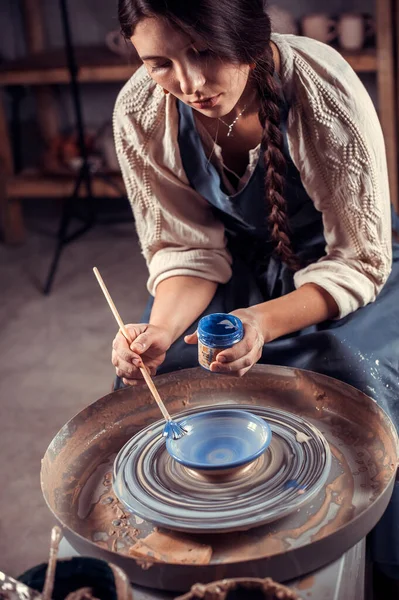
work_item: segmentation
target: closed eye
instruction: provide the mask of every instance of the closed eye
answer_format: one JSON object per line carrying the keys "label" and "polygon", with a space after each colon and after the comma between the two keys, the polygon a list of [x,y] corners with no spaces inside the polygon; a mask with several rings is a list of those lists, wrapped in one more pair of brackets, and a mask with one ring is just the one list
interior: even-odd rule
{"label": "closed eye", "polygon": [[170,66],[170,62],[167,62],[161,65],[153,66],[151,68],[151,72],[156,72],[167,68]]}
{"label": "closed eye", "polygon": [[[211,56],[212,55],[212,51],[208,49],[198,50],[194,49],[196,57],[199,58],[206,58]],[[172,62],[168,61],[162,64],[149,67],[151,68],[151,72],[153,73],[166,69],[170,67],[171,63]]]}

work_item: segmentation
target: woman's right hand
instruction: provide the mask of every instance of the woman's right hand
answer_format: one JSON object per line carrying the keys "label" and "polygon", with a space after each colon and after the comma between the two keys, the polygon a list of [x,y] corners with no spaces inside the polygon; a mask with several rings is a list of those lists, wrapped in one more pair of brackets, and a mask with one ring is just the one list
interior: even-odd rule
{"label": "woman's right hand", "polygon": [[128,324],[126,327],[132,340],[131,346],[119,330],[112,344],[112,363],[115,367],[117,376],[120,377],[125,385],[133,385],[142,378],[139,367],[143,362],[153,377],[155,375],[158,368],[164,360],[167,351],[170,347],[173,341],[171,335],[167,330],[157,326],[148,324]]}

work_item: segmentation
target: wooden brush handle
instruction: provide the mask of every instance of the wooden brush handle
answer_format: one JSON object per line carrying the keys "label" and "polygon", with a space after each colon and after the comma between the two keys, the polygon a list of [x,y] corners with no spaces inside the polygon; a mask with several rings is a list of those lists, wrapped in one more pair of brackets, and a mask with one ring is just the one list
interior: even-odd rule
{"label": "wooden brush handle", "polygon": [[[119,326],[121,332],[129,344],[129,348],[132,343],[132,340],[113,301],[103,280],[97,268],[94,266],[93,271],[102,290],[106,298],[112,312]],[[141,360],[141,366],[139,366],[140,371],[149,389],[160,409],[165,420],[170,421],[172,420],[163,402],[147,369]]]}
{"label": "wooden brush handle", "polygon": [[148,371],[144,364],[141,365],[140,371],[147,385],[150,390],[162,413],[166,421],[171,421],[171,418],[162,400]]}
{"label": "wooden brush handle", "polygon": [[51,539],[49,560],[42,595],[43,600],[51,600],[53,590],[54,586],[56,567],[59,548],[60,543],[62,538],[62,531],[59,526],[54,526],[51,533]]}

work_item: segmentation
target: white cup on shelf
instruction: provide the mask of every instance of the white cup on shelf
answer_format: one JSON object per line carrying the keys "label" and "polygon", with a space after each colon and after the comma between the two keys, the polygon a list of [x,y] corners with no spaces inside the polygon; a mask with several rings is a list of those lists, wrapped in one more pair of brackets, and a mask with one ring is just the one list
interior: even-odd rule
{"label": "white cup on shelf", "polygon": [[302,18],[301,23],[302,31],[303,35],[324,43],[330,43],[337,35],[337,26],[335,20],[331,18],[328,14],[320,13],[316,13],[310,14]]}
{"label": "white cup on shelf", "polygon": [[375,28],[373,20],[371,17],[365,17],[361,14],[353,13],[345,13],[340,16],[337,28],[339,45],[343,50],[353,51],[360,50],[364,45],[367,39],[375,34]]}

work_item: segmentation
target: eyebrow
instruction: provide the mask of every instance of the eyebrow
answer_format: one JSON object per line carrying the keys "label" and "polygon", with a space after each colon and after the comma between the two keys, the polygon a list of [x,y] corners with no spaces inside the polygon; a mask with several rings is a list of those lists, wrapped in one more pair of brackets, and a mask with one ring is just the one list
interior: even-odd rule
{"label": "eyebrow", "polygon": [[[151,60],[168,60],[168,58],[164,56],[158,56],[146,55],[140,57],[142,61]],[[190,41],[185,47],[181,49],[183,51],[194,44],[194,41]]]}
{"label": "eyebrow", "polygon": [[146,60],[156,60],[160,59],[164,60],[167,58],[163,56],[140,56],[141,60],[145,61]]}

